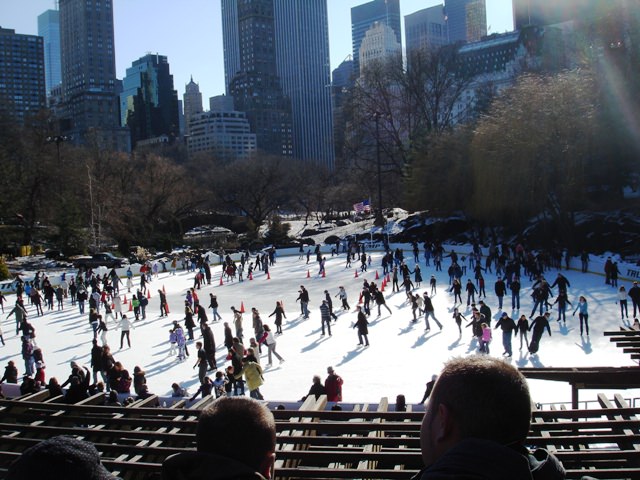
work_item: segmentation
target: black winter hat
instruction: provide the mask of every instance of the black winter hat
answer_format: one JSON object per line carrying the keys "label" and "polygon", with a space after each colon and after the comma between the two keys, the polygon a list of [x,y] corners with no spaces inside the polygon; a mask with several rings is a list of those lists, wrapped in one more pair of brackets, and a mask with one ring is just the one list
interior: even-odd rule
{"label": "black winter hat", "polygon": [[100,455],[93,444],[70,436],[57,436],[41,442],[24,451],[21,456],[11,464],[8,471],[7,480],[31,480],[37,478],[45,478],[49,480],[117,480],[100,462]]}

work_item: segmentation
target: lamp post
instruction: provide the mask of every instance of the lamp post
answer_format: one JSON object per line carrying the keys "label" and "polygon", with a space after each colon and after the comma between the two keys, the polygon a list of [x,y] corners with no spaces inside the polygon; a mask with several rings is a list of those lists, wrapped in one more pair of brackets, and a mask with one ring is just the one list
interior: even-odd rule
{"label": "lamp post", "polygon": [[381,114],[377,111],[373,114],[375,122],[376,142],[377,178],[378,176],[378,207],[376,217],[376,223],[380,226],[384,226],[384,218],[382,210],[382,186],[381,167],[380,144],[379,125],[379,121]]}
{"label": "lamp post", "polygon": [[66,141],[72,140],[71,139],[71,137],[66,136],[62,135],[58,135],[56,136],[50,136],[46,138],[46,142],[49,143],[54,143],[56,144],[57,152],[57,158],[58,164],[61,164],[60,149],[60,144]]}

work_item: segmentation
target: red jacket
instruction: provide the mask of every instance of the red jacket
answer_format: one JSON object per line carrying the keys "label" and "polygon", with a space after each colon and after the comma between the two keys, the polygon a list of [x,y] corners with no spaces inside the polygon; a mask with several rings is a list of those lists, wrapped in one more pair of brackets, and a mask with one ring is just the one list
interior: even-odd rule
{"label": "red jacket", "polygon": [[342,401],[342,390],[343,380],[340,376],[333,373],[334,374],[329,374],[325,381],[325,386],[328,402],[338,402]]}

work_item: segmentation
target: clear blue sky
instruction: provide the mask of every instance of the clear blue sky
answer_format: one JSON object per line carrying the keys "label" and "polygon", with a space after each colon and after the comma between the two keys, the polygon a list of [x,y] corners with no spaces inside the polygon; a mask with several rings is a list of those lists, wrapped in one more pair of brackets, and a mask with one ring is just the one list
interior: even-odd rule
{"label": "clear blue sky", "polygon": [[[224,93],[224,76],[220,5],[220,0],[114,0],[115,33],[117,76],[122,79],[126,69],[134,61],[147,53],[156,53],[167,56],[174,79],[174,85],[181,99],[191,74],[200,87],[207,110],[209,97]],[[331,65],[332,70],[351,52],[350,8],[366,2],[366,0],[328,0]],[[0,27],[14,29],[18,33],[37,34],[37,16],[48,9],[54,8],[55,0],[0,0]],[[488,21],[491,34],[513,30],[512,0],[486,0]],[[443,2],[442,0],[400,0],[402,16]]]}

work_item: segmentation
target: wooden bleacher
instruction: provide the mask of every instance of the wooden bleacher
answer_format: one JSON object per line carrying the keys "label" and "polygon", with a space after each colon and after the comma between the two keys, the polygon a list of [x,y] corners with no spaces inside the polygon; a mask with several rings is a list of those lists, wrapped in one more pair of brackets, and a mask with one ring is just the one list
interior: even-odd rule
{"label": "wooden bleacher", "polygon": [[632,360],[640,363],[640,331],[625,327],[620,327],[619,331],[608,331],[604,332],[604,335],[610,337],[610,342],[615,342],[617,347],[622,349],[624,353],[630,354]]}
{"label": "wooden bleacher", "polygon": [[[47,395],[41,393],[14,400],[0,400],[0,477],[20,452],[42,440],[60,434],[72,435],[94,443],[108,469],[123,478],[133,480],[159,478],[162,461],[169,455],[195,448],[195,428],[201,407],[212,400],[208,398],[195,404],[195,408],[184,408],[184,402],[178,402],[168,408],[152,407],[156,399],[139,402],[126,407],[107,407],[96,404],[98,397],[92,397],[79,406],[47,402]],[[303,404],[290,405],[283,410],[273,409],[277,428],[276,479],[312,478],[317,479],[343,478],[356,479],[408,479],[422,467],[419,440],[419,434],[423,411],[391,412],[386,398],[375,405],[343,405],[343,411],[330,411],[324,396],[317,400],[312,397]],[[534,412],[528,443],[531,448],[541,447],[548,449],[562,461],[571,479],[587,475],[597,478],[640,478],[640,408],[630,408],[619,394],[611,400],[599,395],[599,408],[584,410],[566,409],[538,410]]]}

